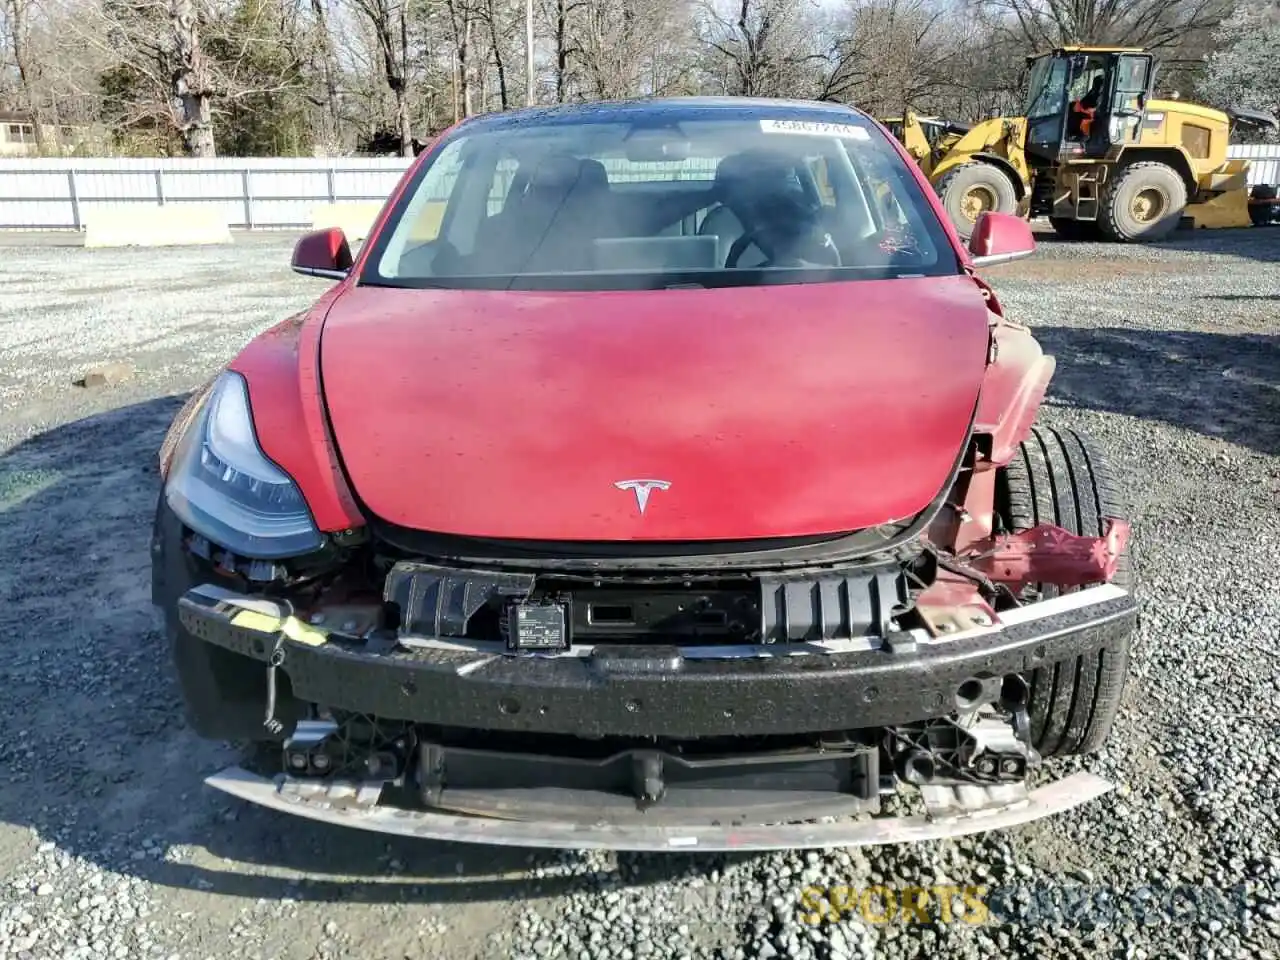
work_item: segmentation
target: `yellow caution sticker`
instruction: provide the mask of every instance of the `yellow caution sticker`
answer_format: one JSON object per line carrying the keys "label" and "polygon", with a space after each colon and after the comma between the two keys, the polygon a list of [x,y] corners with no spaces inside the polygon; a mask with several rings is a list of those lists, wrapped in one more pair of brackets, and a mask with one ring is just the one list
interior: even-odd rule
{"label": "yellow caution sticker", "polygon": [[282,629],[285,635],[296,642],[311,646],[318,646],[327,642],[327,633],[311,626],[293,616],[284,622]]}
{"label": "yellow caution sticker", "polygon": [[231,624],[238,627],[268,634],[284,633],[286,637],[296,642],[310,646],[318,646],[327,642],[327,633],[293,616],[284,619],[257,611],[242,609],[231,618]]}
{"label": "yellow caution sticker", "polygon": [[231,618],[232,625],[246,629],[272,634],[278,632],[282,626],[282,620],[278,617],[263,613],[258,611],[242,609]]}

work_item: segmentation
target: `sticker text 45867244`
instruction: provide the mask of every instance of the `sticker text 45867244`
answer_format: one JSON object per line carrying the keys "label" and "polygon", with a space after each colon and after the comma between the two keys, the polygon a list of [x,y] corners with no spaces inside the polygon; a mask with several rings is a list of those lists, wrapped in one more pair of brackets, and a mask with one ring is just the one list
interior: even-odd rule
{"label": "sticker text 45867244", "polygon": [[854,139],[863,141],[870,140],[870,135],[866,129],[858,125],[796,120],[762,119],[760,123],[762,132],[807,136],[833,137]]}

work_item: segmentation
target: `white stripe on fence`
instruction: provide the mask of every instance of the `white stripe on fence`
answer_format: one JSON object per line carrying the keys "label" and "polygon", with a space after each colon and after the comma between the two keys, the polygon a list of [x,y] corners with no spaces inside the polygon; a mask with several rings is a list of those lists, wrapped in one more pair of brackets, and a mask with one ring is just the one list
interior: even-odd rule
{"label": "white stripe on fence", "polygon": [[[314,206],[321,203],[384,201],[411,161],[405,158],[257,158],[204,160],[184,159],[60,159],[22,158],[0,160],[0,229],[79,229],[94,206],[135,202],[151,204],[201,203],[219,207],[232,227],[255,229],[308,227]],[[1230,156],[1251,159],[1250,183],[1280,183],[1280,145],[1232,146]]]}
{"label": "white stripe on fence", "polygon": [[314,205],[331,202],[384,201],[410,162],[404,158],[254,158],[203,160],[187,159],[60,159],[23,158],[0,161],[0,228],[80,228],[95,205],[116,205],[123,203],[170,204],[198,203],[219,208],[231,226],[241,228],[274,228],[308,226]]}
{"label": "white stripe on fence", "polygon": [[1248,177],[1250,184],[1280,184],[1280,144],[1268,144],[1266,145],[1236,145],[1229,148],[1228,155],[1233,158],[1249,159],[1250,165]]}

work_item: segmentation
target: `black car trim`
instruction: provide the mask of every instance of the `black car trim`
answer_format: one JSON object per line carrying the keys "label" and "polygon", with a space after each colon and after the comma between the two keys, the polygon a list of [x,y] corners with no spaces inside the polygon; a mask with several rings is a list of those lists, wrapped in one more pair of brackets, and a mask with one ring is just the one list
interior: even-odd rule
{"label": "black car trim", "polygon": [[[607,648],[605,657],[587,659],[483,656],[468,652],[429,650],[373,652],[334,638],[313,645],[233,623],[236,608],[191,590],[177,604],[181,624],[193,636],[265,664],[279,641],[292,696],[304,701],[385,718],[476,729],[568,734],[580,737],[615,736],[683,738],[788,734],[897,725],[950,714],[958,708],[961,687],[974,679],[1019,674],[1056,662],[1069,661],[1117,641],[1134,628],[1138,604],[1131,594],[937,644],[886,643],[882,649],[837,654],[719,661],[683,659],[675,647]],[[657,659],[669,666],[654,670]]]}
{"label": "black car trim", "polygon": [[467,565],[536,570],[589,571],[616,569],[651,570],[708,570],[735,572],[886,556],[898,545],[920,531],[941,505],[940,501],[910,520],[852,532],[813,537],[730,540],[637,542],[633,541],[560,541],[508,540],[436,533],[401,527],[371,516],[369,523],[372,536],[407,554]]}
{"label": "black car trim", "polygon": [[[909,584],[900,564],[877,566],[862,564],[813,576],[776,575],[742,578],[729,593],[749,606],[734,606],[732,614],[740,626],[737,633],[707,631],[708,643],[724,642],[730,635],[740,642],[757,635],[765,643],[783,643],[883,635],[890,627],[893,616],[909,603]],[[400,635],[466,639],[470,621],[485,605],[525,602],[544,577],[529,573],[469,569],[410,561],[395,563],[384,581],[383,600],[398,611]],[[580,619],[604,585],[585,581],[573,586],[552,574],[545,576],[558,604],[568,604],[565,646],[571,635],[598,636],[601,642],[627,642],[660,629],[664,641],[681,634],[672,621],[682,619],[668,607],[663,609],[661,595],[675,591],[682,605],[694,605],[697,593],[689,593],[683,583],[627,584],[628,592],[613,590],[611,602],[628,604],[647,599],[657,607],[657,621],[641,614],[612,636]],[[725,611],[704,594],[700,603],[710,609]]]}

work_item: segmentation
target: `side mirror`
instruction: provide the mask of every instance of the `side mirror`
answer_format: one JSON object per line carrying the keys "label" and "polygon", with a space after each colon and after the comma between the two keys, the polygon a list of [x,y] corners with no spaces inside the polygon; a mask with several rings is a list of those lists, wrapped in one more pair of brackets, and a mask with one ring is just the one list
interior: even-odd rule
{"label": "side mirror", "polygon": [[1020,217],[1005,213],[984,212],[979,216],[969,241],[969,251],[976,267],[989,266],[1023,258],[1035,252],[1036,245],[1029,223]]}
{"label": "side mirror", "polygon": [[341,228],[331,227],[326,229],[308,233],[298,239],[293,252],[291,266],[294,271],[300,274],[338,280],[345,279],[353,263],[353,259],[348,241]]}

